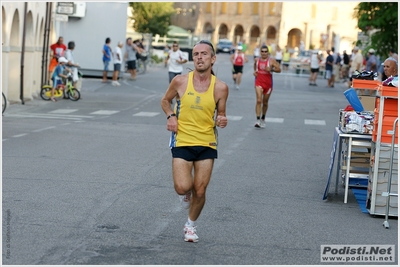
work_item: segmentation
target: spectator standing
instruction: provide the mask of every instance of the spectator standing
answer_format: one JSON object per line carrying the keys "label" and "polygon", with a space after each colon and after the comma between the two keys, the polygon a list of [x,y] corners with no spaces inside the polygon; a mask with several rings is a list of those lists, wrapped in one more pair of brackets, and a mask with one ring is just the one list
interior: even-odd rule
{"label": "spectator standing", "polygon": [[67,62],[66,66],[71,69],[73,76],[73,86],[76,88],[77,83],[79,79],[78,74],[78,70],[79,64],[77,63],[75,63],[73,52],[75,45],[74,41],[70,41],[69,43],[68,41],[68,48],[65,52],[65,57],[68,61],[68,64]]}
{"label": "spectator standing", "polygon": [[280,66],[282,61],[283,56],[283,52],[279,45],[277,45],[277,48],[275,52],[275,59],[278,63]]}
{"label": "spectator standing", "polygon": [[334,63],[334,82],[339,82],[340,80],[340,75],[341,65],[342,59],[339,52],[337,54],[336,52],[336,57]]}
{"label": "spectator standing", "polygon": [[165,60],[165,64],[167,64],[168,62],[169,68],[169,73],[168,71],[169,77],[169,82],[170,84],[172,80],[176,75],[181,75],[183,71],[183,67],[182,64],[184,64],[188,61],[183,53],[179,48],[178,44],[175,40],[172,46],[172,51],[170,50],[166,59]]}
{"label": "spectator standing", "polygon": [[366,71],[370,71],[377,72],[377,59],[375,55],[375,50],[372,48],[368,50],[368,59],[366,63]]}
{"label": "spectator standing", "polygon": [[50,56],[51,58],[49,66],[49,80],[52,76],[52,72],[53,74],[54,69],[58,64],[58,60],[59,58],[64,56],[64,54],[67,49],[67,48],[63,42],[63,37],[59,36],[58,41],[50,46]]}
{"label": "spectator standing", "polygon": [[132,42],[132,38],[130,36],[126,41],[126,49],[125,56],[124,56],[127,63],[127,68],[129,73],[131,74],[130,79],[131,80],[136,80],[137,71],[136,70],[136,63],[137,59],[136,54],[138,51],[140,54],[141,50],[136,44]]}
{"label": "spectator standing", "polygon": [[109,65],[112,58],[112,50],[110,45],[111,43],[111,39],[108,37],[107,37],[103,46],[103,51],[102,49],[103,56],[102,60],[103,60],[104,67],[103,74],[103,78],[102,82],[104,83],[108,83],[107,74],[109,70]]}
{"label": "spectator standing", "polygon": [[361,71],[363,61],[363,57],[360,52],[358,47],[356,45],[353,50],[353,54],[351,58],[350,68],[349,75],[350,80],[349,81],[349,87],[353,86],[352,85],[352,76],[355,71]]}
{"label": "spectator standing", "polygon": [[256,46],[254,49],[253,54],[254,60],[257,60],[260,56],[260,50],[259,46]]}
{"label": "spectator standing", "polygon": [[317,86],[316,82],[317,76],[319,72],[319,65],[321,61],[321,59],[317,51],[313,51],[310,58],[310,72],[309,85],[313,86]]}
{"label": "spectator standing", "polygon": [[398,60],[398,55],[395,50],[394,48],[391,48],[389,52],[390,57],[394,58],[397,62]]}
{"label": "spectator standing", "polygon": [[123,44],[120,40],[115,48],[113,57],[114,61],[114,68],[112,85],[115,86],[119,86],[121,85],[118,81],[119,74],[121,69],[123,55],[122,57],[122,50]]}
{"label": "spectator standing", "polygon": [[346,82],[348,77],[349,66],[350,60],[349,56],[346,52],[346,50],[344,50],[343,53],[343,59],[342,74],[343,82]]}
{"label": "spectator standing", "polygon": [[326,59],[325,67],[326,73],[326,78],[328,81],[327,87],[334,87],[334,79],[333,70],[334,62],[334,58],[332,55],[330,50],[327,50],[327,55],[328,55]]}
{"label": "spectator standing", "polygon": [[288,46],[286,46],[284,51],[283,52],[283,59],[282,57],[283,65],[283,70],[288,70],[289,68],[290,59],[291,55],[289,51]]}

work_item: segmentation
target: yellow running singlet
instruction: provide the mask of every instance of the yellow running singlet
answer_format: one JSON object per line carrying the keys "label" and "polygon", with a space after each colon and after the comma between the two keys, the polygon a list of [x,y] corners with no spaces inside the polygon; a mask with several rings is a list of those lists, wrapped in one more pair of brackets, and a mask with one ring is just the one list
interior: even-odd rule
{"label": "yellow running singlet", "polygon": [[178,123],[178,129],[177,133],[172,133],[169,147],[198,146],[204,146],[216,149],[217,145],[217,131],[214,118],[216,109],[216,105],[214,97],[214,89],[216,77],[212,75],[210,85],[206,92],[200,93],[195,90],[193,84],[193,72],[188,73],[188,84],[184,95],[176,102],[175,111]]}

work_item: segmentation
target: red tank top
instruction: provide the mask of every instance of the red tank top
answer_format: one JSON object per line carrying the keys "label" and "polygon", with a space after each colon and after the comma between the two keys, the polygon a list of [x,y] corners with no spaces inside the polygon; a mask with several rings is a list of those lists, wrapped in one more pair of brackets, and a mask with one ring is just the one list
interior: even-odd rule
{"label": "red tank top", "polygon": [[240,54],[240,55],[236,53],[234,59],[234,65],[237,66],[243,66],[244,62],[244,54]]}
{"label": "red tank top", "polygon": [[264,69],[270,65],[269,58],[266,60],[258,59],[256,65],[257,66],[256,68],[258,72],[258,74],[256,77],[256,84],[265,84],[265,86],[272,87],[272,73],[268,71],[267,71]]}

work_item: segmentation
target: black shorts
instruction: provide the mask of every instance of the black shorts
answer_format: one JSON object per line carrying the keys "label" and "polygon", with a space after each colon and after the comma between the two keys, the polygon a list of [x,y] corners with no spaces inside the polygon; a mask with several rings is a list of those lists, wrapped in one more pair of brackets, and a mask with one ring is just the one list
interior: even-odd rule
{"label": "black shorts", "polygon": [[127,61],[127,66],[128,70],[132,70],[136,69],[136,60],[131,60],[133,61]]}
{"label": "black shorts", "polygon": [[119,63],[115,64],[114,65],[114,71],[120,71],[121,69],[121,64]]}
{"label": "black shorts", "polygon": [[319,68],[311,68],[311,72],[314,73],[319,72]]}
{"label": "black shorts", "polygon": [[233,74],[242,73],[243,73],[243,66],[239,66],[233,65],[232,72]]}
{"label": "black shorts", "polygon": [[181,158],[187,161],[195,161],[209,159],[213,159],[217,158],[217,150],[209,147],[197,146],[188,146],[184,147],[175,147],[171,148],[172,156],[174,158]]}

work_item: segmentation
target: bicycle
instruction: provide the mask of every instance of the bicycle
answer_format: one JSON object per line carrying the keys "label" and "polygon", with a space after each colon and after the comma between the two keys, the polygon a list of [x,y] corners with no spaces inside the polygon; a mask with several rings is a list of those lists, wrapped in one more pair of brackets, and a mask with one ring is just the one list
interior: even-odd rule
{"label": "bicycle", "polygon": [[[76,101],[80,99],[80,93],[77,89],[73,87],[73,81],[72,74],[68,72],[65,84],[59,84],[56,89],[54,93],[54,98],[59,98],[61,97],[68,98],[73,101]],[[40,95],[43,100],[49,101],[51,98],[51,94],[52,86],[48,85],[43,85],[41,90]]]}
{"label": "bicycle", "polygon": [[7,103],[7,102],[5,94],[2,92],[2,112],[3,114],[6,109]]}

